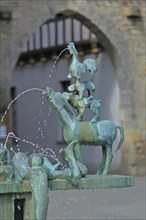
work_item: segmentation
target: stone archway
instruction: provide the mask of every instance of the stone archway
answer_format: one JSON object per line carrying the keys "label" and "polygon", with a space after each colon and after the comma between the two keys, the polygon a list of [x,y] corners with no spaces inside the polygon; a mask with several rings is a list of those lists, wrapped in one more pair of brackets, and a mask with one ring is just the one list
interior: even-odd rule
{"label": "stone archway", "polygon": [[[125,165],[129,171],[135,159],[135,153],[133,147],[136,143],[143,145],[144,141],[143,132],[144,125],[140,125],[139,119],[138,108],[136,101],[139,96],[144,96],[143,92],[140,88],[140,81],[135,82],[134,79],[137,73],[142,73],[142,69],[141,62],[137,63],[137,58],[136,60],[138,46],[140,40],[143,40],[143,35],[140,36],[139,41],[132,45],[130,40],[134,38],[133,33],[129,34],[124,26],[123,19],[126,24],[127,20],[123,16],[120,10],[122,6],[122,3],[118,4],[114,2],[111,8],[109,4],[92,1],[87,1],[84,3],[81,1],[70,1],[62,1],[61,6],[59,1],[50,1],[38,2],[34,5],[33,1],[25,2],[15,2],[15,4],[9,4],[9,7],[13,13],[13,19],[10,24],[5,24],[5,27],[10,26],[9,31],[9,36],[5,31],[2,37],[3,43],[2,56],[1,60],[3,73],[1,82],[8,81],[5,85],[9,89],[9,79],[11,78],[11,74],[14,68],[23,44],[27,40],[29,35],[33,33],[33,31],[47,19],[59,13],[63,13],[67,16],[76,16],[80,21],[88,26],[97,36],[103,46],[108,53],[115,67],[120,87],[121,99],[121,122],[125,129],[126,137],[124,154],[132,154],[130,162],[126,155],[124,161]],[[5,101],[9,100],[9,95],[8,90],[2,87],[2,91],[5,90],[5,99],[2,96],[2,101],[5,107]],[[142,120],[144,106],[141,111],[142,113],[140,120],[141,122]],[[132,25],[131,23],[131,28],[136,29]]]}
{"label": "stone archway", "polygon": [[[10,31],[12,30],[13,34],[10,36],[9,43],[4,45],[5,49],[4,55],[5,59],[10,61],[11,58],[12,63],[10,67],[13,69],[20,53],[21,48],[28,38],[37,28],[40,25],[46,20],[51,17],[59,13],[65,14],[67,16],[74,16],[84,24],[86,24],[97,36],[99,40],[103,45],[106,50],[110,55],[115,65],[116,65],[121,56],[122,57],[121,62],[125,65],[125,69],[124,74],[131,69],[130,73],[137,66],[132,61],[132,57],[130,51],[127,49],[130,48],[128,40],[126,38],[126,33],[121,28],[116,20],[110,17],[111,10],[109,13],[103,13],[99,7],[93,2],[88,3],[84,4],[80,1],[74,1],[76,2],[69,1],[67,2],[63,0],[61,6],[58,1],[51,1],[51,4],[46,2],[42,4],[39,3],[35,4],[32,2],[27,3],[23,2],[18,4],[17,5],[16,9],[13,9],[14,19],[11,26]],[[129,63],[133,63],[134,66],[129,66]],[[9,58],[7,55],[8,51],[10,54]],[[31,10],[26,10],[29,6]],[[116,56],[119,55],[119,58]],[[84,13],[83,15],[82,10]]]}

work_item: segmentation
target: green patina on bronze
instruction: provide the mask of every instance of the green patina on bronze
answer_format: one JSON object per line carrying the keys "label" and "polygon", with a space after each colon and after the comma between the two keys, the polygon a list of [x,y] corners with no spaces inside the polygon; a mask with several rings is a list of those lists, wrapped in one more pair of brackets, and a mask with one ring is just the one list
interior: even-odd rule
{"label": "green patina on bronze", "polygon": [[[120,149],[124,140],[124,130],[120,125],[108,120],[100,120],[100,100],[94,99],[95,86],[93,82],[95,74],[97,70],[97,66],[95,61],[91,59],[87,59],[82,63],[79,62],[78,53],[75,47],[74,43],[70,42],[67,47],[72,57],[72,61],[69,69],[70,71],[67,77],[74,79],[75,83],[68,87],[68,92],[62,93],[53,91],[53,88],[47,87],[43,93],[50,105],[52,105],[64,127],[64,138],[67,144],[67,148],[59,150],[62,157],[68,164],[68,168],[61,168],[59,163],[52,165],[49,159],[40,154],[33,154],[28,157],[22,152],[15,153],[12,159],[6,145],[0,144],[0,219],[14,219],[17,211],[23,216],[23,219],[45,220],[47,215],[47,210],[49,202],[49,196],[48,191],[51,190],[87,189],[98,189],[132,187],[135,183],[133,177],[126,176],[108,175],[113,156],[112,153],[112,146],[117,137],[117,129],[120,133],[120,139],[116,151]],[[88,170],[83,161],[81,150],[81,145],[102,146],[102,160],[95,176],[88,175]],[[94,117],[89,121],[84,121],[84,112],[87,107]],[[81,77],[89,71],[89,80],[81,82]],[[72,108],[77,110],[78,114],[76,116]],[[84,92],[87,91],[88,96],[84,98]],[[22,207],[19,206],[19,202],[22,202]]]}
{"label": "green patina on bronze", "polygon": [[91,144],[95,145],[94,144],[96,141],[97,143],[97,137],[99,136],[98,131],[96,124],[97,123],[85,122],[83,121],[79,123],[79,127],[80,133],[79,139],[80,143]]}
{"label": "green patina on bronze", "polygon": [[[135,185],[135,181],[134,177],[129,176],[117,175],[109,175],[102,177],[97,176],[93,175],[88,175],[84,178],[81,178],[79,184],[76,188],[76,189],[80,190],[81,189],[102,189],[117,188],[132,187]],[[71,183],[66,180],[54,179],[56,180],[53,180],[49,181],[49,189],[52,190],[70,190],[75,189],[75,188]]]}
{"label": "green patina on bronze", "polygon": [[[119,128],[120,134],[120,140],[116,150],[117,152],[120,148],[124,140],[124,133],[123,128],[119,125],[111,121],[107,120],[103,120],[95,122],[81,121],[77,119],[70,105],[65,97],[61,93],[53,91],[53,89],[49,87],[47,87],[45,92],[43,92],[43,94],[47,99],[56,112],[64,127],[64,137],[65,141],[69,144],[73,142],[73,141],[77,141],[77,145],[74,148],[74,153],[75,158],[81,162],[83,162],[81,153],[80,148],[80,146],[84,144],[87,145],[101,146],[102,148],[103,156],[101,164],[97,172],[98,175],[107,175],[109,170],[112,159],[112,150],[113,142],[116,140],[117,136],[117,131]],[[74,174],[73,170],[72,171]]]}
{"label": "green patina on bronze", "polygon": [[[74,79],[75,83],[68,87],[68,92],[63,93],[53,91],[53,88],[47,87],[43,94],[45,96],[56,112],[63,125],[64,129],[64,137],[65,141],[69,144],[67,148],[72,147],[71,142],[78,141],[74,147],[74,151],[69,150],[63,151],[66,159],[67,158],[71,158],[67,161],[71,164],[70,168],[73,176],[73,179],[81,177],[82,170],[81,166],[77,168],[78,164],[77,161],[83,163],[83,160],[80,148],[82,144],[83,145],[102,146],[102,161],[97,171],[97,175],[102,175],[104,176],[108,174],[113,157],[112,153],[112,149],[113,143],[117,137],[117,129],[120,133],[120,140],[116,152],[120,149],[124,140],[124,132],[123,127],[111,121],[107,120],[99,120],[100,116],[100,100],[95,100],[94,95],[95,87],[93,83],[94,75],[97,70],[96,62],[94,60],[90,59],[85,60],[83,63],[80,63],[78,57],[78,53],[73,42],[70,42],[67,47],[69,51],[72,56],[72,61],[69,69],[70,71],[67,77]],[[84,121],[84,114],[85,108],[89,108],[90,111],[94,114],[93,118],[89,121]],[[82,82],[80,81],[82,77],[87,72],[91,73],[90,74],[89,80]],[[78,115],[76,116],[73,110],[73,108],[77,109]],[[84,91],[88,91],[88,95],[86,98],[84,95]],[[68,157],[67,154],[71,154]]]}

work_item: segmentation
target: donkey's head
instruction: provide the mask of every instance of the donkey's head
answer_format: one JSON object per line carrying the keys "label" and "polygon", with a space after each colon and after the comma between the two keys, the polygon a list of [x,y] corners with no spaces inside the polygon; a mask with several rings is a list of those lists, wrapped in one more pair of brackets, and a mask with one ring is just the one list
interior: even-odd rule
{"label": "donkey's head", "polygon": [[43,97],[44,96],[49,100],[53,97],[54,93],[53,89],[50,87],[46,87],[46,90],[42,92]]}

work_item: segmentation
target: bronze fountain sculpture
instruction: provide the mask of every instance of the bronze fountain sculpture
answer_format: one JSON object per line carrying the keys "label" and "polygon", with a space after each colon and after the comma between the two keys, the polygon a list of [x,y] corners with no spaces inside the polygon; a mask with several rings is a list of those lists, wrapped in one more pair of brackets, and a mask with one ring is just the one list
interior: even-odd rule
{"label": "bronze fountain sculpture", "polygon": [[[15,153],[15,155],[11,158],[6,144],[0,144],[0,219],[11,219],[12,215],[14,217],[19,213],[23,219],[30,219],[45,220],[46,218],[49,201],[48,194],[48,190],[86,189],[110,188],[129,187],[134,186],[134,181],[133,177],[108,175],[113,156],[112,153],[112,147],[117,135],[118,128],[120,132],[120,139],[116,151],[120,149],[124,140],[124,132],[122,127],[109,120],[100,120],[100,108],[101,104],[99,100],[94,99],[95,84],[93,83],[94,79],[94,75],[97,71],[97,66],[95,61],[91,59],[87,59],[82,63],[79,62],[78,53],[73,42],[70,42],[67,47],[72,57],[72,61],[69,69],[70,71],[68,77],[76,81],[68,87],[68,92],[61,93],[55,91],[49,87],[42,93],[56,112],[63,125],[64,131],[64,139],[68,145],[65,149],[61,149],[60,153],[63,159],[68,162],[68,168],[60,168],[60,163],[53,165],[47,158],[40,154],[33,154],[28,157],[22,152]],[[81,151],[81,147],[83,144],[93,146],[102,146],[102,160],[96,174],[92,176],[88,175],[88,168],[84,165]],[[93,118],[89,121],[84,121],[84,112],[87,107],[93,114]],[[81,78],[85,73],[89,73],[89,80],[81,82]],[[75,114],[74,109],[77,109],[78,115]],[[7,207],[9,207],[9,214],[7,211]],[[87,92],[88,96],[83,95]],[[24,207],[24,199],[25,201],[25,210]]]}
{"label": "bronze fountain sculpture", "polygon": [[[119,144],[116,151],[119,150],[124,140],[124,132],[122,126],[118,125],[111,121],[105,120],[99,121],[99,114],[100,104],[99,100],[95,100],[93,96],[95,94],[92,92],[95,87],[93,83],[94,74],[97,69],[94,62],[90,58],[89,61],[95,65],[86,66],[86,62],[82,64],[78,62],[77,51],[73,43],[69,43],[68,46],[70,52],[73,56],[73,59],[69,69],[70,69],[70,76],[75,79],[75,84],[69,86],[69,92],[62,94],[58,92],[54,92],[52,88],[47,87],[45,92],[42,94],[47,98],[48,102],[52,105],[63,125],[64,129],[64,139],[69,145],[65,150],[61,150],[61,154],[69,163],[73,163],[70,167],[76,167],[76,173],[73,169],[74,178],[80,179],[82,175],[82,166],[78,166],[78,162],[83,163],[80,147],[85,144],[88,145],[98,146],[102,146],[102,161],[100,166],[97,171],[97,175],[107,175],[112,161],[112,146],[117,136],[117,129],[121,130],[120,131],[120,139]],[[86,107],[90,106],[89,108],[94,114],[94,118],[90,121],[83,121],[83,114]],[[80,79],[87,69],[90,73],[90,80],[82,83]],[[84,98],[83,94],[84,90],[89,90],[89,96]],[[72,107],[76,108],[79,114],[76,118],[76,116],[72,109]],[[72,145],[74,146],[72,150]]]}

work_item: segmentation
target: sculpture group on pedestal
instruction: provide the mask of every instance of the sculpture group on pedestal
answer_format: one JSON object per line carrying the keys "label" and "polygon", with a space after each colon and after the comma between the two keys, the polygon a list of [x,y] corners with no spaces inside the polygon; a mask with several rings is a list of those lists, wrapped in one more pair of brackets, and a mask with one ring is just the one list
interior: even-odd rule
{"label": "sculpture group on pedestal", "polygon": [[[64,138],[68,145],[65,149],[61,149],[62,158],[68,162],[71,172],[72,179],[71,180],[72,184],[78,185],[79,179],[87,174],[87,169],[83,162],[80,146],[86,144],[84,145],[102,146],[102,160],[100,165],[97,171],[97,174],[103,176],[107,175],[108,173],[113,156],[112,155],[112,149],[113,143],[117,136],[117,128],[120,132],[120,140],[116,151],[119,150],[124,140],[124,132],[122,127],[108,120],[99,120],[100,116],[100,100],[94,99],[95,86],[93,82],[95,74],[97,70],[96,62],[91,59],[87,59],[82,63],[79,62],[78,57],[78,53],[75,47],[74,43],[70,42],[67,47],[69,51],[72,56],[72,62],[69,68],[70,72],[67,76],[76,82],[68,87],[68,92],[61,93],[53,91],[53,89],[49,87],[46,88],[46,91],[42,93],[47,99],[54,109],[58,115],[63,125],[64,129]],[[89,109],[93,114],[93,118],[89,121],[84,121],[83,117],[84,115],[85,108],[89,108]],[[88,81],[81,82],[82,76],[89,72],[90,76]],[[77,111],[78,115],[76,116],[73,110],[74,107]],[[88,92],[88,97],[84,96],[84,92]]]}
{"label": "sculpture group on pedestal", "polygon": [[[68,87],[68,92],[55,92],[52,88],[48,87],[46,89],[43,93],[49,103],[53,107],[62,123],[64,130],[64,139],[68,145],[65,149],[60,149],[60,154],[64,160],[68,162],[68,167],[63,169],[60,163],[53,165],[49,160],[49,159],[40,154],[33,154],[29,156],[21,152],[15,153],[13,157],[10,157],[10,153],[6,145],[0,144],[0,184],[4,185],[7,183],[13,186],[13,183],[17,183],[22,186],[24,181],[29,182],[33,191],[35,210],[35,219],[46,219],[48,203],[49,203],[48,194],[48,181],[55,179],[65,179],[70,182],[64,181],[74,188],[82,188],[81,180],[88,180],[84,178],[87,174],[88,170],[83,161],[81,150],[81,145],[102,146],[102,162],[97,170],[96,179],[98,175],[101,177],[107,175],[112,161],[112,149],[113,143],[117,137],[117,131],[119,128],[120,134],[120,139],[116,151],[120,149],[124,139],[124,132],[122,127],[109,120],[100,120],[100,108],[101,104],[99,100],[94,99],[95,84],[93,83],[94,79],[94,75],[97,71],[97,66],[95,61],[91,59],[87,59],[82,63],[79,62],[78,57],[78,53],[75,47],[74,43],[70,42],[67,47],[72,57],[72,61],[69,70],[70,71],[67,76],[73,81],[74,80],[73,84]],[[92,112],[93,116],[89,122],[84,119],[84,114],[86,107]],[[89,80],[81,82],[82,78],[87,72],[89,75]],[[107,186],[111,187],[113,186],[119,187],[119,182],[115,184],[116,179],[112,184],[110,179],[109,182],[111,183]],[[120,185],[122,188],[125,184],[121,184],[121,178],[120,180]],[[75,114],[74,109],[79,113]],[[2,217],[5,213],[5,210],[2,214]],[[105,182],[102,187],[106,186]],[[93,184],[95,188],[99,188],[96,186]],[[95,175],[92,180],[95,179]],[[18,191],[19,185],[18,187],[16,191]],[[2,193],[5,193],[4,189]]]}
{"label": "sculpture group on pedestal", "polygon": [[[80,147],[83,145],[102,146],[102,160],[100,165],[97,171],[97,175],[106,176],[108,173],[113,156],[112,155],[112,146],[117,136],[117,128],[120,132],[120,140],[118,145],[117,150],[119,150],[124,140],[124,135],[123,128],[113,122],[106,120],[99,120],[100,116],[100,100],[94,99],[95,84],[93,83],[94,79],[94,75],[97,71],[97,65],[95,60],[91,59],[87,59],[82,63],[80,63],[78,57],[78,53],[73,42],[72,42],[67,45],[69,51],[72,56],[72,60],[67,77],[75,81],[74,83],[68,87],[68,92],[64,92],[62,93],[53,91],[53,88],[47,87],[43,94],[51,105],[52,105],[63,125],[64,131],[64,139],[68,145],[65,149],[61,149],[60,153],[63,159],[68,162],[69,167],[65,169],[60,169],[60,164],[52,165],[47,158],[42,158],[42,165],[47,173],[49,179],[60,178],[64,178],[70,181],[74,186],[78,186],[80,178],[85,177],[88,172],[87,168],[84,164]],[[14,155],[13,159],[8,161],[8,157],[9,153],[6,147],[2,146],[0,148],[0,163],[2,163],[2,156],[7,159],[7,164],[9,164],[11,172],[10,178],[13,177],[12,173],[11,164],[15,171],[15,180],[20,181],[28,176],[29,170],[30,169],[29,164],[30,159],[29,159],[22,153],[18,153]],[[87,107],[93,114],[93,118],[89,121],[84,121],[84,112]],[[82,77],[88,73],[89,75],[89,80],[81,81]],[[31,155],[31,160],[34,156],[36,162],[40,158],[35,155]],[[76,115],[73,109],[77,109],[78,115]],[[20,162],[23,162],[23,166],[20,166]]]}

